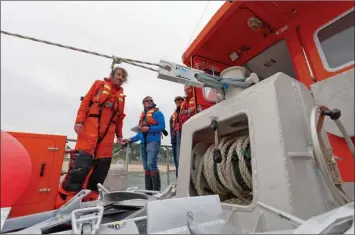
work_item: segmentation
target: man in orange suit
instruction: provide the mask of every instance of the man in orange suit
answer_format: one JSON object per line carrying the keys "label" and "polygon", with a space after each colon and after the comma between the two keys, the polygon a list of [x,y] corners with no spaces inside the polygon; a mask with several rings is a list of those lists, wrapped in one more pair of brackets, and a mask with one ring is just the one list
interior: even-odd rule
{"label": "man in orange suit", "polygon": [[122,84],[127,81],[127,71],[123,68],[117,67],[112,70],[109,78],[95,81],[88,92],[82,99],[76,118],[74,129],[78,136],[75,150],[71,155],[68,172],[58,189],[56,208],[59,208],[77,194],[81,189],[91,189],[91,194],[84,200],[96,200],[98,196],[97,183],[103,184],[107,176],[110,166],[112,158],[112,152],[115,135],[118,143],[122,143],[122,130],[123,120],[125,116],[124,110],[125,102],[125,96],[123,92]]}

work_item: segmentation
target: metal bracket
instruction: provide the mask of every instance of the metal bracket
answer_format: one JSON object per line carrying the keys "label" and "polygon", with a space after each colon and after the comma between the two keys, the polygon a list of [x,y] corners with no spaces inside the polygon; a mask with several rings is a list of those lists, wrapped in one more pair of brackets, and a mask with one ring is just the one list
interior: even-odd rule
{"label": "metal bracket", "polygon": [[98,199],[101,200],[103,200],[105,192],[106,193],[110,193],[110,191],[104,187],[101,183],[98,183],[97,186],[99,195]]}
{"label": "metal bracket", "polygon": [[175,189],[176,185],[172,184],[168,186],[163,192],[155,194],[155,195],[152,196],[157,198],[157,200],[162,200],[169,199],[173,197],[175,195],[176,191]]}
{"label": "metal bracket", "polygon": [[261,202],[257,202],[258,205],[261,209],[271,213],[272,214],[288,221],[294,225],[299,226],[305,223],[305,221],[293,215],[280,210],[273,207],[269,205],[265,204]]}
{"label": "metal bracket", "polygon": [[96,234],[100,226],[102,219],[104,210],[103,206],[98,206],[96,207],[86,208],[74,210],[71,214],[71,218],[72,228],[74,234]]}
{"label": "metal bracket", "polygon": [[60,149],[56,147],[48,147],[48,149],[47,147],[48,151],[53,152],[57,151]]}
{"label": "metal bracket", "polygon": [[128,192],[134,192],[138,190],[138,187],[130,187],[125,190]]}
{"label": "metal bracket", "polygon": [[42,193],[46,192],[50,192],[51,190],[51,188],[45,188],[37,190]]}
{"label": "metal bracket", "polygon": [[70,200],[60,208],[57,214],[57,215],[62,214],[68,214],[72,212],[73,210],[78,209],[79,209],[82,201],[86,196],[90,194],[91,190],[83,189],[85,190],[82,190],[77,194]]}
{"label": "metal bracket", "polygon": [[325,181],[327,186],[338,205],[342,205],[351,201],[349,197],[345,193],[342,187],[341,181],[342,183],[341,176],[337,164],[334,159],[332,150],[327,148],[323,139],[320,137],[322,133],[324,121],[326,116],[329,116],[335,123],[339,129],[348,145],[349,148],[354,158],[354,146],[347,132],[339,119],[341,115],[341,111],[336,109],[332,110],[325,106],[314,106],[311,111],[310,124],[312,143],[315,159],[320,171],[322,177]]}

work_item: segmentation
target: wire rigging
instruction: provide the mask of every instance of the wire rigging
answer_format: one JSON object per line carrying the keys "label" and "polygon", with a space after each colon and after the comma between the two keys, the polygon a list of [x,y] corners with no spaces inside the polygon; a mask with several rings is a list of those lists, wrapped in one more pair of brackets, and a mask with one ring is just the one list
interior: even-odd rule
{"label": "wire rigging", "polygon": [[142,65],[142,64],[164,68],[159,65],[160,64],[136,60],[125,58],[120,57],[112,56],[83,49],[65,45],[44,40],[22,35],[1,30],[1,33],[6,35],[15,37],[28,40],[34,41],[45,44],[59,47],[84,53],[93,55],[113,60],[112,66],[113,68],[114,64],[118,64],[123,62],[129,64],[149,70],[156,72],[158,72],[158,70],[153,68]]}
{"label": "wire rigging", "polygon": [[210,2],[211,1],[208,1],[205,7],[203,12],[202,13],[198,22],[192,34],[188,43],[188,45],[190,45],[194,35],[195,35],[197,29],[200,24],[203,17],[205,13]]}

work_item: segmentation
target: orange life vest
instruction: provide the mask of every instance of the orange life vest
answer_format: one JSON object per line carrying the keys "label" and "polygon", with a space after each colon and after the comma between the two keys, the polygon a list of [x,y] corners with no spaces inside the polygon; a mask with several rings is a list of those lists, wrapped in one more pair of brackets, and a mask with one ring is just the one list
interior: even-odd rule
{"label": "orange life vest", "polygon": [[196,114],[196,109],[191,113],[188,112],[188,109],[193,107],[194,109],[195,105],[195,102],[194,97],[192,97],[188,99],[186,97],[181,106],[180,114],[180,118],[179,122],[181,126],[184,122],[185,122],[192,116],[195,114]]}
{"label": "orange life vest", "polygon": [[175,129],[177,122],[178,124],[179,118],[179,113],[175,111],[174,112],[172,115],[172,128]]}
{"label": "orange life vest", "polygon": [[88,115],[93,114],[98,114],[100,113],[99,109],[102,108],[108,108],[115,112],[119,116],[123,115],[124,109],[125,96],[123,93],[123,89],[121,88],[113,92],[112,93],[113,87],[112,83],[108,80],[104,79],[106,80],[101,82],[98,87],[96,95],[93,97],[92,102]]}
{"label": "orange life vest", "polygon": [[145,124],[149,126],[153,125],[157,125],[158,123],[154,120],[153,115],[154,112],[160,110],[157,108],[153,108],[148,111],[146,112],[142,111],[144,112],[142,112],[139,120],[139,124],[141,127],[144,126],[144,119],[146,115],[146,122]]}

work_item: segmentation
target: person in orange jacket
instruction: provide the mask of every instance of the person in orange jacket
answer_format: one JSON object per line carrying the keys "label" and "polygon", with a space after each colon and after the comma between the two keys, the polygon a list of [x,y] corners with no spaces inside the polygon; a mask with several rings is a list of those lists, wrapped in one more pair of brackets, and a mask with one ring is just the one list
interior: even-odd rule
{"label": "person in orange jacket", "polygon": [[178,160],[176,161],[179,161],[180,148],[181,142],[181,137],[182,125],[192,116],[196,114],[195,103],[195,101],[193,93],[193,87],[185,84],[184,88],[185,96],[184,100],[181,105],[179,116],[179,122],[175,124],[176,140],[176,155]]}
{"label": "person in orange jacket", "polygon": [[123,120],[125,116],[124,110],[125,102],[125,96],[123,92],[122,84],[127,81],[127,72],[124,68],[116,67],[111,72],[110,77],[103,80],[96,80],[93,84],[88,92],[82,99],[76,118],[74,129],[78,136],[74,152],[71,155],[68,172],[58,189],[56,208],[58,208],[68,201],[84,188],[91,190],[91,194],[84,200],[96,200],[98,196],[97,183],[103,184],[107,176],[111,164],[114,139],[116,135],[117,143],[122,143],[122,130]]}
{"label": "person in orange jacket", "polygon": [[185,99],[181,96],[176,96],[174,100],[176,107],[176,108],[171,117],[169,122],[170,124],[170,135],[171,139],[172,151],[174,161],[176,172],[176,177],[178,177],[178,163],[177,150],[176,129],[175,131],[176,126],[179,122],[179,118],[181,105],[184,100]]}

